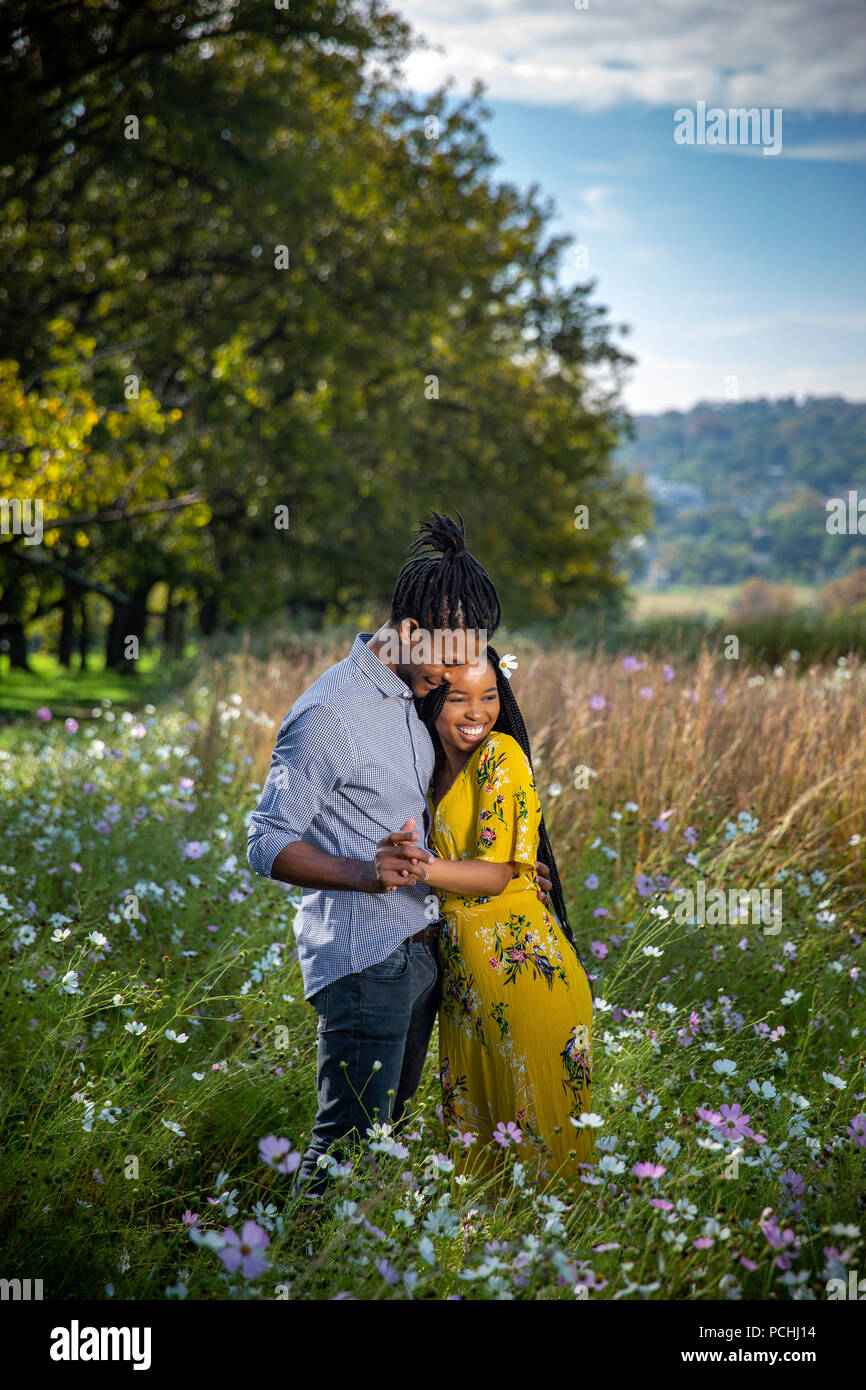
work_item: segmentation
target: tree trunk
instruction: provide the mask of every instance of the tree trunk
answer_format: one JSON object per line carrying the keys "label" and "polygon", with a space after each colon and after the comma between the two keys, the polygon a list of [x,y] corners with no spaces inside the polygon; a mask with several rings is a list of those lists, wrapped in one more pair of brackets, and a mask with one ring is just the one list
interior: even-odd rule
{"label": "tree trunk", "polygon": [[10,668],[23,670],[29,673],[32,671],[27,660],[27,644],[23,624],[19,621],[10,621],[0,628],[0,637],[7,644],[6,648],[10,661]]}
{"label": "tree trunk", "polygon": [[59,664],[66,669],[70,669],[75,633],[75,624],[74,619],[75,597],[70,582],[65,580],[61,612],[61,625],[57,652]]}
{"label": "tree trunk", "polygon": [[128,638],[137,638],[139,656],[143,642],[147,617],[147,599],[155,581],[155,576],[147,576],[136,585],[129,603],[113,603],[111,619],[106,634],[106,667],[117,671],[122,674],[132,674],[136,668],[137,656],[128,653]]}
{"label": "tree trunk", "polygon": [[79,629],[78,636],[79,672],[86,671],[87,655],[89,644],[89,632],[87,610],[86,594],[83,589],[79,596]]}
{"label": "tree trunk", "polygon": [[205,593],[201,599],[198,618],[200,635],[207,637],[213,635],[217,625],[219,613],[219,599],[217,591]]}

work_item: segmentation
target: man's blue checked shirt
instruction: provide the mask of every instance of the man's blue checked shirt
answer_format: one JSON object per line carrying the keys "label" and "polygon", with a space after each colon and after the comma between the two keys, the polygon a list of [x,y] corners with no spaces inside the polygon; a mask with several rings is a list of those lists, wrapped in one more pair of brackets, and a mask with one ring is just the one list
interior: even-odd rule
{"label": "man's blue checked shirt", "polygon": [[[372,861],[379,841],[413,817],[420,845],[428,847],[425,824],[426,796],[434,765],[434,750],[428,731],[418,717],[409,687],[365,646],[370,633],[358,634],[348,656],[320,676],[295,702],[280,727],[269,771],[259,801],[248,817],[248,860],[255,873],[269,878],[274,858],[286,845],[301,840],[328,854]],[[381,962],[403,941],[437,917],[434,904],[424,913],[430,890],[420,884],[391,892],[367,893],[331,889],[305,890],[294,924],[306,998],[343,976]]]}

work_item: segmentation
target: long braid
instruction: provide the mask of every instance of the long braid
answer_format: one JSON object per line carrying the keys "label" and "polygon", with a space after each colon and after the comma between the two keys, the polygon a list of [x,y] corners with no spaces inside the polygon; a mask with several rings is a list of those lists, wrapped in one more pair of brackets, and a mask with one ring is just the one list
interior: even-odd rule
{"label": "long braid", "polygon": [[419,536],[408,547],[409,556],[397,579],[391,605],[390,623],[395,627],[406,617],[415,618],[424,630],[484,629],[489,635],[495,631],[501,619],[501,606],[495,586],[481,565],[467,549],[463,519],[457,512],[457,521],[433,511],[433,519],[418,525]]}
{"label": "long braid", "polygon": [[[494,669],[500,705],[500,711],[493,729],[511,735],[523,750],[532,769],[531,747],[525,724],[510,682],[500,667],[500,657],[493,647],[488,645],[487,654]],[[595,997],[588,971],[579,950],[569,921],[558,869],[542,813],[539,828],[539,858],[549,866],[552,885],[550,893],[558,919],[586,974],[594,1002]],[[424,696],[415,700],[418,716],[427,727],[434,745],[437,761],[442,757],[441,743],[434,726],[448,694],[449,686],[445,684],[436,688]]]}

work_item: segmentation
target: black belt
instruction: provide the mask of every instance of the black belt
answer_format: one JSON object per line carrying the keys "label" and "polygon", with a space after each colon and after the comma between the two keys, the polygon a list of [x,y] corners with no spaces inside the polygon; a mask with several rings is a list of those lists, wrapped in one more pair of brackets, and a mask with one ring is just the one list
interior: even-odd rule
{"label": "black belt", "polygon": [[438,941],[439,931],[439,922],[437,921],[424,927],[424,928],[412,935],[409,939],[415,942],[419,942],[429,946],[433,945]]}

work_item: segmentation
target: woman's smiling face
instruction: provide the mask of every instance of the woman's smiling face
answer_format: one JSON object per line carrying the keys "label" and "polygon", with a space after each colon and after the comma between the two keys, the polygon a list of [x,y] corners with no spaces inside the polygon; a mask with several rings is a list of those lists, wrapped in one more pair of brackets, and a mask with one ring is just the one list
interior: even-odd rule
{"label": "woman's smiling face", "polygon": [[490,660],[458,668],[451,681],[450,688],[434,725],[445,750],[465,754],[477,747],[492,729],[501,710],[494,669]]}

